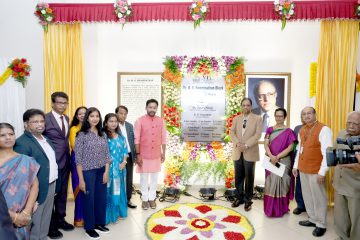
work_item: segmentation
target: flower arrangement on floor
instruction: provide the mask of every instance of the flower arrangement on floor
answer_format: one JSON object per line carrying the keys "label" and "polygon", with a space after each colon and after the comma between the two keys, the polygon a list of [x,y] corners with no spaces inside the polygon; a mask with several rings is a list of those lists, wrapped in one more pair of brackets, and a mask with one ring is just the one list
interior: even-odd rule
{"label": "flower arrangement on floor", "polygon": [[40,21],[39,22],[43,27],[46,32],[48,29],[48,24],[52,23],[53,22],[55,17],[53,11],[50,7],[48,3],[44,2],[43,3],[39,3],[36,5],[36,9],[34,14],[38,17]]}
{"label": "flower arrangement on floor", "polygon": [[[202,180],[205,185],[212,175],[215,182],[221,180],[225,182],[227,187],[233,185],[233,172],[229,171],[232,165],[231,157],[232,145],[230,140],[229,133],[232,123],[232,119],[241,113],[241,100],[244,96],[244,81],[245,77],[244,70],[244,59],[230,56],[215,57],[197,56],[193,57],[181,56],[170,56],[165,59],[165,69],[162,75],[162,82],[164,102],[164,117],[168,133],[167,154],[168,154],[165,166],[165,175],[164,183],[166,187],[172,187],[179,188],[189,183],[189,179],[193,177]],[[181,133],[181,112],[183,111],[180,104],[181,96],[181,84],[184,75],[201,76],[224,76],[226,91],[226,113],[225,120],[226,132],[224,132],[224,142],[199,143],[191,142],[182,142],[180,137]]]}
{"label": "flower arrangement on floor", "polygon": [[125,23],[129,21],[129,19],[132,15],[132,8],[130,4],[129,4],[127,0],[116,0],[116,2],[114,4],[114,11],[119,20],[119,21],[122,25],[123,28],[125,24]]}
{"label": "flower arrangement on floor", "polygon": [[277,14],[278,14],[282,21],[282,26],[281,30],[283,30],[284,29],[286,25],[286,21],[290,19],[295,13],[295,5],[293,0],[275,0],[274,3],[274,7]]}
{"label": "flower arrangement on floor", "polygon": [[20,58],[17,58],[13,60],[5,71],[0,77],[0,85],[2,84],[11,76],[13,77],[15,81],[17,81],[21,83],[24,88],[25,86],[28,78],[30,74],[31,69],[30,65],[27,64],[27,60],[24,58],[18,59]]}
{"label": "flower arrangement on floor", "polygon": [[208,2],[207,2],[204,0],[193,0],[193,2],[190,8],[190,15],[194,22],[194,28],[199,27],[201,22],[204,21],[207,14],[209,10]]}
{"label": "flower arrangement on floor", "polygon": [[146,234],[149,239],[157,240],[158,239],[192,239],[190,240],[201,239],[249,240],[253,238],[255,233],[253,226],[246,217],[235,211],[226,207],[209,204],[175,204],[161,210],[153,214],[147,219],[146,226]]}

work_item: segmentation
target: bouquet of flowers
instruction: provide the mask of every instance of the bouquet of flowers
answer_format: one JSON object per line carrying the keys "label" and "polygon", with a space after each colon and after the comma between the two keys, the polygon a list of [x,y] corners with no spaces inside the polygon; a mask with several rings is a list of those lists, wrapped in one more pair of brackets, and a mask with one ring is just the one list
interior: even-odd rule
{"label": "bouquet of flowers", "polygon": [[40,21],[39,22],[43,27],[46,32],[48,29],[48,24],[54,21],[54,14],[52,9],[50,8],[48,3],[43,2],[36,5],[36,9],[34,14],[38,17]]}
{"label": "bouquet of flowers", "polygon": [[12,76],[15,80],[19,82],[25,87],[25,86],[27,79],[27,78],[30,74],[31,67],[27,64],[27,60],[25,58],[19,59],[17,58],[12,61],[8,68],[12,70]]}
{"label": "bouquet of flowers", "polygon": [[190,14],[192,18],[194,21],[194,28],[197,28],[195,27],[200,26],[201,21],[205,20],[206,14],[207,14],[209,10],[208,3],[203,0],[193,0],[193,2],[190,8]]}
{"label": "bouquet of flowers", "polygon": [[128,2],[127,0],[116,0],[115,4],[114,2],[115,13],[119,20],[119,21],[122,25],[123,28],[125,24],[128,21],[132,14],[132,10],[131,6]]}
{"label": "bouquet of flowers", "polygon": [[286,20],[290,19],[295,13],[294,9],[295,7],[293,0],[275,0],[274,3],[275,10],[279,16],[282,20],[282,30],[284,29],[286,24]]}
{"label": "bouquet of flowers", "polygon": [[355,16],[359,18],[360,16],[360,0],[358,0],[358,2],[355,6]]}

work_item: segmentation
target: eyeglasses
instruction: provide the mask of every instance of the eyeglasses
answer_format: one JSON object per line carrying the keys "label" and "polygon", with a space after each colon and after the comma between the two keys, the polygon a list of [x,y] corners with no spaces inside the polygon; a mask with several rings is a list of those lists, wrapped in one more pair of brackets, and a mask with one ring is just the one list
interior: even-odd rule
{"label": "eyeglasses", "polygon": [[274,97],[276,93],[276,91],[274,92],[269,92],[265,94],[258,94],[258,100],[264,100],[265,98]]}
{"label": "eyeglasses", "polygon": [[55,102],[56,104],[61,105],[68,105],[68,102]]}
{"label": "eyeglasses", "polygon": [[243,121],[243,128],[246,128],[247,120],[245,118]]}
{"label": "eyeglasses", "polygon": [[38,120],[36,121],[29,121],[30,124],[38,125],[39,124],[44,124],[45,122],[45,120],[39,120],[41,121]]}

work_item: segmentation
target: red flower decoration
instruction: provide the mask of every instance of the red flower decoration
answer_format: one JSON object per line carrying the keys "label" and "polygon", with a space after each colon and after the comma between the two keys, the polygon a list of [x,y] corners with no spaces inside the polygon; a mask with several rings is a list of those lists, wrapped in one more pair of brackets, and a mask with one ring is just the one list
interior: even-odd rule
{"label": "red flower decoration", "polygon": [[212,210],[209,206],[203,205],[197,207],[194,209],[196,209],[202,213],[204,214]]}
{"label": "red flower decoration", "polygon": [[180,213],[176,210],[164,210],[164,215],[168,217],[170,216],[173,217],[182,217]]}
{"label": "red flower decoration", "polygon": [[177,228],[177,227],[170,226],[156,225],[151,231],[158,234],[166,234],[166,233],[171,231]]}
{"label": "red flower decoration", "polygon": [[229,215],[231,216],[228,216],[221,220],[224,222],[236,223],[240,223],[241,219],[241,217],[237,216]]}

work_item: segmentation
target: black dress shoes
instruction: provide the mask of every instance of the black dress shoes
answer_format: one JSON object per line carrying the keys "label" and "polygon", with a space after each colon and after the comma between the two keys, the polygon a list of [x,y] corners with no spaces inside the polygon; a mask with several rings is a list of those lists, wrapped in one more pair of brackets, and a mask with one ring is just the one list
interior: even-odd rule
{"label": "black dress shoes", "polygon": [[312,233],[312,235],[316,237],[320,237],[324,235],[326,231],[326,228],[324,228],[316,227]]}
{"label": "black dress shoes", "polygon": [[64,221],[59,222],[58,224],[58,228],[63,230],[66,231],[70,231],[74,230],[74,226],[68,223],[64,220]]}
{"label": "black dress shoes", "polygon": [[232,203],[231,207],[235,208],[236,207],[241,206],[239,205],[244,204],[244,200],[237,199]]}
{"label": "black dress shoes", "polygon": [[133,208],[133,209],[138,207],[136,206],[138,205],[136,205],[130,201],[129,200],[128,205],[129,208]]}
{"label": "black dress shoes", "polygon": [[251,201],[247,202],[246,202],[244,207],[245,211],[250,211],[252,207],[253,202]]}
{"label": "black dress shoes", "polygon": [[305,221],[299,221],[299,225],[307,227],[316,227],[316,224],[313,223],[308,220],[303,220]]}
{"label": "black dress shoes", "polygon": [[63,235],[58,229],[50,229],[48,235],[49,238],[52,239],[60,239],[64,236]]}
{"label": "black dress shoes", "polygon": [[293,210],[293,214],[298,215],[299,215],[303,212],[307,212],[306,211],[305,209],[296,208]]}

